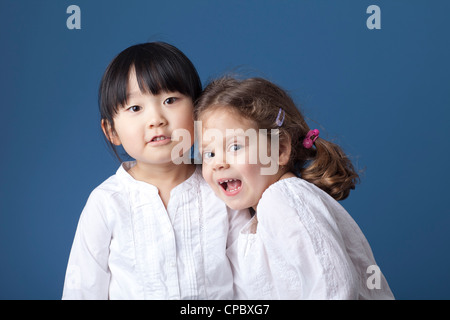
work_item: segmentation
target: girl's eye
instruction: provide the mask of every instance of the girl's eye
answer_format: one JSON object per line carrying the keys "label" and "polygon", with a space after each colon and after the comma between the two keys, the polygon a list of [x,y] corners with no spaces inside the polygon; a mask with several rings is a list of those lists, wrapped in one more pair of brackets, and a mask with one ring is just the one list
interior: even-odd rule
{"label": "girl's eye", "polygon": [[203,157],[207,159],[212,158],[216,155],[212,152],[204,152],[203,155]]}
{"label": "girl's eye", "polygon": [[164,104],[169,104],[169,105],[174,103],[177,99],[176,97],[171,97],[167,98],[164,102]]}
{"label": "girl's eye", "polygon": [[229,150],[232,151],[237,151],[241,149],[242,147],[243,146],[236,144],[234,144],[230,146]]}
{"label": "girl's eye", "polygon": [[137,112],[141,110],[142,108],[140,106],[134,105],[136,106],[132,106],[127,109],[130,110],[132,112]]}

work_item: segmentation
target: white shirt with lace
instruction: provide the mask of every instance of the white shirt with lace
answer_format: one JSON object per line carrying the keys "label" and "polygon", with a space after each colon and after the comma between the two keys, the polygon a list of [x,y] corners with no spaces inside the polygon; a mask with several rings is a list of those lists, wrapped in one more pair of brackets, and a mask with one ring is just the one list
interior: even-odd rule
{"label": "white shirt with lace", "polygon": [[356,223],[341,205],[326,193],[312,184],[302,179],[294,177],[281,180],[270,186],[263,194],[257,207],[256,214],[240,232],[238,239],[228,250],[228,255],[233,264],[236,298],[243,299],[394,299],[393,295],[385,278],[377,266],[368,242]]}
{"label": "white shirt with lace", "polygon": [[200,167],[188,179],[171,190],[170,199],[166,210],[155,186],[136,180],[129,175],[126,170],[133,166],[135,161],[122,164],[115,174],[93,190],[84,208],[79,221],[69,259],[63,293],[63,299],[233,299],[233,281],[231,267],[226,255],[227,238],[230,223],[241,228],[246,221],[238,212],[228,209],[223,202],[216,197],[202,177]]}

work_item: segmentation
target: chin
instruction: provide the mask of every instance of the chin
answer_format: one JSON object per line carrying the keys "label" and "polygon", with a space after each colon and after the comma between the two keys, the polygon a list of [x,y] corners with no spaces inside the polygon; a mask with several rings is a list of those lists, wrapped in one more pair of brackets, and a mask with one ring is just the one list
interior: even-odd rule
{"label": "chin", "polygon": [[249,208],[249,206],[243,204],[239,204],[231,202],[224,201],[226,205],[230,208],[234,210],[241,210]]}

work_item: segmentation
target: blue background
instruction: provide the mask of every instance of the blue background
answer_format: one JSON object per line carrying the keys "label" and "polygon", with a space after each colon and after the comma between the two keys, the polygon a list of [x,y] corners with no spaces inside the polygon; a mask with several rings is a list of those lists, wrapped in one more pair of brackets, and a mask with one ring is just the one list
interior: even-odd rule
{"label": "blue background", "polygon": [[[45,1],[0,0],[0,79],[1,101],[0,129],[1,145],[0,182],[0,299],[60,299],[66,266],[79,215],[91,190],[116,171],[118,164],[106,147],[100,130],[97,106],[97,90],[103,71],[114,56],[131,44],[160,40],[171,43],[180,48],[195,63],[204,84],[210,78],[238,68],[241,73],[266,77],[288,90],[304,111],[311,126],[319,128],[323,137],[339,143],[352,158],[356,166],[364,171],[362,182],[343,204],[365,233],[397,299],[449,299],[450,275],[450,217],[447,205],[449,144],[450,72],[449,1],[314,0],[140,1],[61,0]],[[81,9],[81,30],[68,30],[66,7],[76,3]],[[366,7],[376,3],[381,9],[381,30],[368,30]]]}

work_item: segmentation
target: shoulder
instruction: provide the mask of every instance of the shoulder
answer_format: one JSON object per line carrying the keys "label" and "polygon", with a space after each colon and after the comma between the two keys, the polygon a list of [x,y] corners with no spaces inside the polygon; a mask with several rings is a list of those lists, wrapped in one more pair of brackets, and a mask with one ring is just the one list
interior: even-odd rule
{"label": "shoulder", "polygon": [[313,184],[303,179],[297,177],[293,177],[278,181],[270,186],[263,194],[258,206],[265,207],[282,203],[289,206],[296,208],[300,206],[308,208],[309,207],[316,207],[317,209],[322,208],[320,211],[339,210],[344,210],[340,204],[333,198],[325,192]]}
{"label": "shoulder", "polygon": [[298,194],[298,193],[305,194],[313,194],[320,193],[321,190],[314,185],[310,183],[303,179],[296,177],[292,177],[283,179],[276,182],[269,186],[264,193],[263,196],[267,194],[273,194],[282,193],[288,196],[292,195],[293,193]]}
{"label": "shoulder", "polygon": [[287,227],[291,223],[296,224],[308,230],[308,234],[319,234],[325,232],[338,233],[337,216],[347,216],[348,214],[344,208],[334,199],[322,190],[314,185],[300,178],[287,178],[279,181],[270,186],[264,193],[258,205],[257,212],[262,219],[274,221],[280,219],[285,221],[276,223],[281,223]]}
{"label": "shoulder", "polygon": [[120,181],[120,179],[117,175],[113,175],[107,179],[99,185],[90,193],[88,201],[100,203],[114,201],[114,202],[119,201],[122,199],[127,190],[126,185]]}
{"label": "shoulder", "polygon": [[338,202],[316,186],[300,178],[289,178],[278,182],[270,186],[263,195],[258,207],[258,232],[262,231],[264,236],[269,238],[273,243],[281,243],[277,246],[284,252],[287,257],[308,269],[311,279],[317,276],[326,280],[324,286],[329,297],[348,294],[353,297],[354,293],[356,275],[351,261],[346,251],[346,246],[339,223],[339,217],[349,215]]}
{"label": "shoulder", "polygon": [[286,206],[293,206],[298,199],[297,198],[303,199],[312,193],[308,185],[303,183],[305,180],[295,177],[280,180],[274,183],[267,188],[262,195],[258,205],[258,212],[262,208],[272,207],[281,205]]}
{"label": "shoulder", "polygon": [[114,203],[116,204],[127,200],[130,194],[130,190],[134,188],[135,189],[140,187],[136,185],[136,181],[128,174],[127,169],[133,166],[134,162],[130,161],[131,162],[125,162],[121,164],[116,173],[111,176],[104,181],[93,190],[89,196],[89,200],[96,202],[103,202]]}
{"label": "shoulder", "polygon": [[84,221],[84,223],[90,223],[97,225],[100,223],[110,226],[116,219],[117,213],[127,211],[129,210],[129,193],[126,186],[116,174],[108,178],[94,189],[91,192],[88,198],[81,214],[80,221]]}

